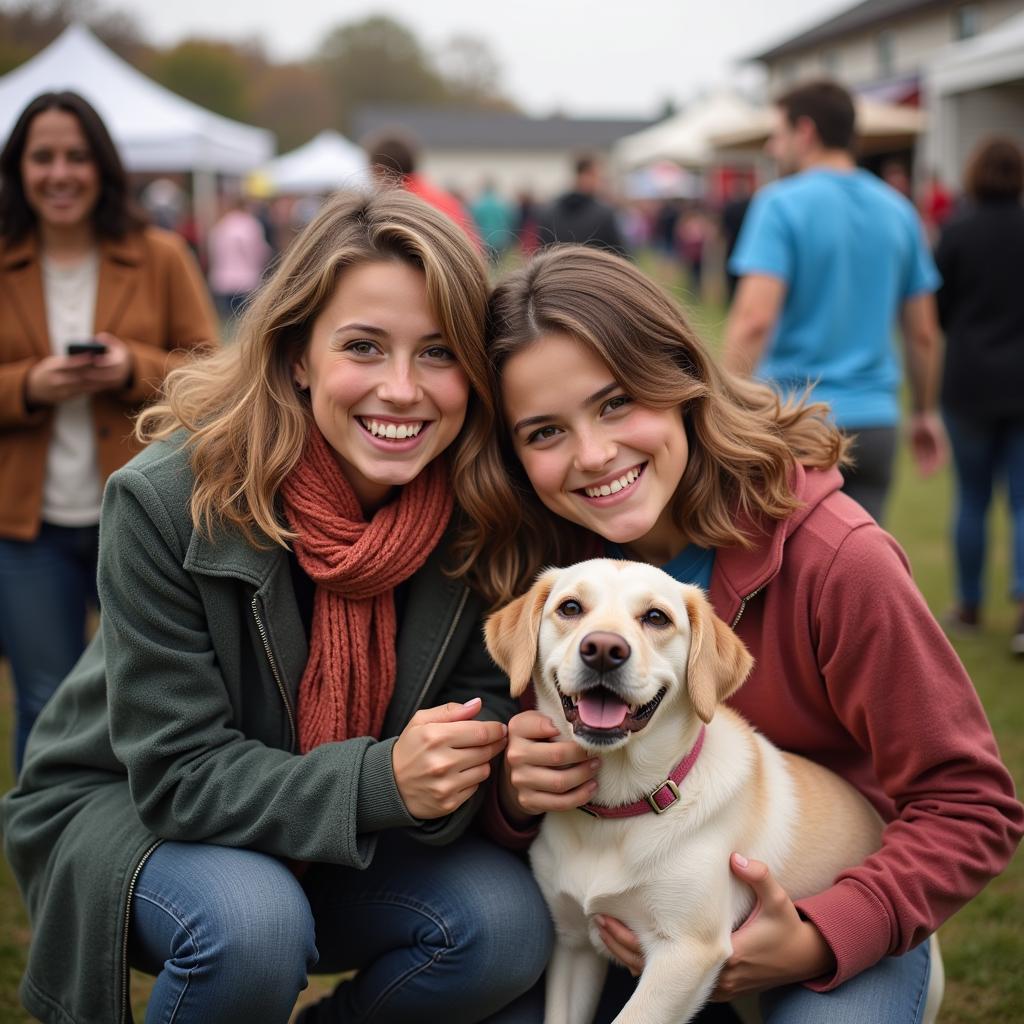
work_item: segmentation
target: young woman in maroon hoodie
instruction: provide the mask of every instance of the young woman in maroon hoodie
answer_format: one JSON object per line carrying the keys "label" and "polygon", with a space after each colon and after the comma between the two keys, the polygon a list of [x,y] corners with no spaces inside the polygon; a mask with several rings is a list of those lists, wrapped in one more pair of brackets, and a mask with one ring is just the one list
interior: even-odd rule
{"label": "young woman in maroon hoodie", "polygon": [[[522,592],[540,568],[594,555],[595,549],[661,566],[679,579],[705,587],[718,615],[733,627],[755,657],[755,670],[730,703],[777,745],[820,762],[848,779],[868,797],[887,822],[882,849],[823,891],[794,905],[763,864],[733,856],[733,874],[755,890],[758,907],[733,938],[734,952],[718,980],[715,1001],[758,990],[765,1021],[919,1021],[930,969],[928,936],[1006,865],[1021,835],[1024,818],[973,685],[912,581],[906,557],[892,537],[840,489],[847,442],[828,419],[828,409],[801,396],[782,399],[764,385],[730,376],[718,367],[674,303],[625,260],[581,246],[547,250],[503,281],[490,298],[489,346],[504,429],[478,464],[474,530],[464,552],[470,571],[496,604]],[[491,824],[509,843],[529,841],[541,813],[585,804],[594,790],[596,765],[536,710],[526,710],[512,720],[504,768],[490,808]],[[636,937],[620,922],[601,917],[597,922],[610,953],[637,975],[644,963]]]}

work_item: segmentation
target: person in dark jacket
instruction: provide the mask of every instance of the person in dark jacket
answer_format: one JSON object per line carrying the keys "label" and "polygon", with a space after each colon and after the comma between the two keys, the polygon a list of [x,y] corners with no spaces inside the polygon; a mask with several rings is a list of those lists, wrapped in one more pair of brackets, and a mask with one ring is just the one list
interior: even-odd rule
{"label": "person in dark jacket", "polygon": [[587,155],[578,158],[575,165],[575,180],[572,188],[543,208],[538,218],[537,235],[540,246],[558,243],[576,243],[601,247],[621,255],[627,254],[614,208],[599,198],[601,180],[600,165],[595,157]]}
{"label": "person in dark jacket", "polygon": [[1021,271],[1024,266],[1024,206],[1020,205],[1024,178],[1024,156],[1016,143],[1003,137],[983,141],[970,157],[965,177],[967,203],[942,232],[935,257],[944,282],[937,296],[941,323],[947,337],[941,403],[952,445],[957,485],[957,508],[954,532],[958,601],[948,620],[953,628],[977,628],[984,596],[982,582],[986,548],[985,523],[993,489],[1000,477],[1005,477],[1010,504],[1013,536],[1012,595],[1019,609],[1010,648],[1016,655],[1024,655],[1024,291],[1021,286]]}
{"label": "person in dark jacket", "polygon": [[20,994],[29,1011],[51,1024],[127,1022],[129,965],[156,975],[146,1021],[285,1024],[311,970],[358,972],[304,1012],[305,1022],[534,1020],[518,998],[534,986],[550,953],[550,919],[524,862],[467,831],[513,709],[506,682],[482,649],[479,600],[452,573],[457,505],[493,425],[482,334],[488,282],[482,260],[456,224],[409,193],[396,189],[369,196],[340,194],[308,226],[246,312],[235,344],[170,376],[164,401],[143,413],[136,431],[150,446],[111,478],[106,489],[100,535],[101,631],[36,723],[18,786],[1,804],[7,855],[29,908],[34,936]]}

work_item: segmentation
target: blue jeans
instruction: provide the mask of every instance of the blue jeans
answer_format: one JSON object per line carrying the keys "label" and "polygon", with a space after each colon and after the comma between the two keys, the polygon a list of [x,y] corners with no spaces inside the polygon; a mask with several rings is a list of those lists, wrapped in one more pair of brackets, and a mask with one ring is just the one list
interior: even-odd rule
{"label": "blue jeans", "polygon": [[986,546],[986,518],[995,485],[1005,476],[1009,501],[1013,539],[1012,596],[1019,601],[1024,601],[1024,419],[977,420],[947,413],[946,422],[953,453],[957,482],[957,497],[954,532],[959,600],[963,606],[977,609],[983,602],[983,581]]}
{"label": "blue jeans", "polygon": [[310,867],[300,882],[279,860],[253,851],[199,844],[166,842],[155,850],[139,875],[132,908],[131,965],[158,975],[146,1012],[146,1023],[285,1024],[309,972],[358,971],[328,997],[303,1012],[307,1024],[423,1021],[533,1024],[542,1020],[542,1007],[530,990],[541,975],[551,952],[552,929],[548,912],[526,864],[514,855],[470,834],[448,847],[427,847],[398,832],[382,834],[374,860],[366,871],[317,864]]}
{"label": "blue jeans", "polygon": [[86,618],[89,605],[98,605],[96,587],[98,526],[64,527],[43,523],[38,537],[32,541],[0,540],[0,645],[11,663],[16,705],[15,767],[20,770],[27,738],[37,716],[84,651]]}
{"label": "blue jeans", "polygon": [[[907,1024],[919,1024],[924,1014],[930,970],[930,944],[926,941],[903,956],[889,957],[829,992],[819,993],[798,985],[789,985],[765,992],[759,997],[763,1024]],[[613,967],[603,995],[601,1007],[595,1020],[600,1024],[610,1021],[632,992],[634,981],[625,970]],[[694,1024],[737,1024],[738,1019],[725,1004],[710,1004],[694,1020]]]}

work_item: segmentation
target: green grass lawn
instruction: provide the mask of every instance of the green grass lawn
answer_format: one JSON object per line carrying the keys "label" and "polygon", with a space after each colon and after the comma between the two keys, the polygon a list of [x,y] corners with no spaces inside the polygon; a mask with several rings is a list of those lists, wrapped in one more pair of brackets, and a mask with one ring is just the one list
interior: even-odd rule
{"label": "green grass lawn", "polygon": [[[1006,872],[940,930],[947,977],[946,995],[940,1018],[941,1024],[1007,1024],[1024,1019],[1024,869],[1019,855]],[[1001,506],[993,519],[989,589],[984,628],[978,636],[954,640],[991,720],[1003,756],[1020,790],[1024,775],[1024,661],[1008,655],[1008,642],[1013,622],[1013,607],[1007,599],[1009,552],[1007,521]],[[951,480],[948,472],[926,481],[918,479],[903,453],[888,526],[909,553],[916,579],[936,615],[950,604],[952,592],[951,562],[947,538],[951,503]],[[6,862],[0,859],[0,1021],[13,1023],[31,1020],[19,1007],[16,992],[29,935],[26,918]],[[11,695],[6,664],[0,665],[0,790],[10,786]],[[694,313],[694,321],[709,338],[720,336],[722,311],[707,306]],[[143,1005],[147,986],[141,980],[134,988],[136,1008]]]}

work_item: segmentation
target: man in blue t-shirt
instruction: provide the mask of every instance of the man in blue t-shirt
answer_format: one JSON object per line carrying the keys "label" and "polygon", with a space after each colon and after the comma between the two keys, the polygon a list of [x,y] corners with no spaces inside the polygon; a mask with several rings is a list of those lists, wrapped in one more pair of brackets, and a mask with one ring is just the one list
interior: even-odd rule
{"label": "man in blue t-shirt", "polygon": [[934,294],[940,281],[914,207],[907,199],[855,163],[852,154],[855,116],[851,95],[834,82],[818,81],[797,87],[776,101],[776,124],[768,146],[785,177],[755,194],[728,267],[740,280],[726,330],[724,364],[733,371],[761,376],[789,394],[814,385],[813,398],[829,403],[836,424],[855,438],[855,467],[844,469],[844,489],[880,520],[891,480],[899,418],[900,365],[893,341],[893,328],[899,319],[912,406],[909,437],[921,473],[933,472],[946,458],[945,434],[936,410],[940,356]]}

